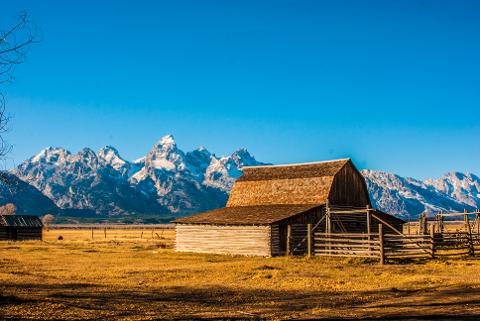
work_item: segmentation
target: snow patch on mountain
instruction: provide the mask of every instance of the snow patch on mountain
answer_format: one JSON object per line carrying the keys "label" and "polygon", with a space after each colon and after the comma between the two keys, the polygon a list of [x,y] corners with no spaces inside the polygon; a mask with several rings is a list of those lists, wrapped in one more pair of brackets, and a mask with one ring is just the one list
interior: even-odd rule
{"label": "snow patch on mountain", "polygon": [[179,149],[173,135],[168,135],[161,138],[144,157],[131,162],[124,160],[113,146],[106,146],[96,153],[87,147],[75,154],[61,148],[47,148],[14,169],[12,173],[35,187],[51,199],[61,208],[93,209],[99,214],[109,215],[143,213],[157,213],[161,214],[194,212],[224,206],[234,181],[240,174],[239,167],[260,164],[246,149],[241,149],[228,156],[218,158],[203,147],[187,153]]}
{"label": "snow patch on mountain", "polygon": [[[160,139],[145,156],[134,161],[125,160],[113,146],[106,146],[96,153],[88,147],[74,154],[60,147],[54,148],[48,147],[13,170],[12,174],[29,183],[49,198],[60,208],[68,208],[94,210],[97,214],[110,215],[143,213],[148,214],[185,214],[224,206],[235,181],[243,172],[239,169],[245,166],[265,165],[258,161],[244,148],[238,149],[230,155],[218,157],[202,146],[186,153],[179,149],[172,134]],[[464,209],[480,208],[480,180],[478,176],[468,173],[451,172],[437,179],[418,180],[381,171],[362,170],[374,207],[406,219],[414,219],[422,212],[433,213],[440,211],[460,211]]]}
{"label": "snow patch on mountain", "polygon": [[374,206],[388,213],[391,213],[406,219],[414,219],[421,213],[425,212],[430,214],[441,211],[461,211],[466,208],[469,209],[480,207],[480,199],[476,196],[480,182],[479,178],[472,174],[450,173],[438,179],[434,180],[430,179],[422,181],[411,178],[406,178],[381,171],[363,170],[362,173],[365,178],[369,191]]}

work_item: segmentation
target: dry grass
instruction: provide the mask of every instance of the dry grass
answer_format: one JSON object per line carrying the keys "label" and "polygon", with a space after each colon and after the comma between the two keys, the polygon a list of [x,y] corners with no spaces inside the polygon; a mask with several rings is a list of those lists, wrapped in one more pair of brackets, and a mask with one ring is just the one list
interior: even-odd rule
{"label": "dry grass", "polygon": [[[172,248],[175,231],[167,230],[159,237],[147,238],[148,231],[140,239],[141,231],[109,231],[106,240],[102,231],[97,231],[92,242],[90,231],[57,230],[48,232],[44,242],[0,242],[0,320],[117,320],[250,319],[255,320],[339,318],[376,318],[384,320],[467,319],[476,320],[480,318],[480,261],[472,260],[431,261],[417,264],[380,266],[375,263],[344,259],[271,258],[237,257],[214,255],[175,253]],[[60,234],[64,240],[57,240]]]}

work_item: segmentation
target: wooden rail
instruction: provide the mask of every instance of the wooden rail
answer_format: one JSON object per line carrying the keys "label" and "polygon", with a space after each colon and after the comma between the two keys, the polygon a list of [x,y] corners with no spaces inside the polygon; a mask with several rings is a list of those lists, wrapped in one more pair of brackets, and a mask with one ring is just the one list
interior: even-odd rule
{"label": "wooden rail", "polygon": [[433,257],[433,252],[432,239],[430,235],[385,235],[384,242],[385,240],[385,256],[388,258],[401,258],[424,257]]}
{"label": "wooden rail", "polygon": [[379,225],[379,233],[359,233],[355,234],[341,233],[327,233],[317,232],[313,233],[313,255],[320,256],[333,256],[378,258],[382,264],[388,260],[416,258],[451,257],[464,256],[468,255],[472,257],[476,253],[480,253],[480,235],[466,232],[444,233],[437,233],[432,229],[430,234],[426,235],[421,235],[417,234],[411,235],[383,234],[383,225]]}
{"label": "wooden rail", "polygon": [[358,234],[336,233],[322,233],[318,232],[314,234],[314,255],[325,256],[335,256],[380,258],[380,242],[378,234]]}

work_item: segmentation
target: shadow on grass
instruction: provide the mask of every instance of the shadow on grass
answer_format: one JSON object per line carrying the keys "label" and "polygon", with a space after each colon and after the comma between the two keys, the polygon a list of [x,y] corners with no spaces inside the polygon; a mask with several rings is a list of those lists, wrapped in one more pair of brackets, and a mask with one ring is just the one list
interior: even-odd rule
{"label": "shadow on grass", "polygon": [[[130,319],[169,320],[268,320],[272,319],[321,320],[432,320],[480,320],[480,289],[462,288],[445,289],[439,288],[426,291],[403,291],[395,289],[380,291],[353,292],[317,291],[286,291],[251,289],[235,289],[217,286],[200,288],[182,287],[148,288],[121,289],[84,283],[45,284],[25,285],[6,283],[0,285],[0,317],[2,313],[2,307],[14,307],[20,314],[50,304],[55,305],[55,309],[34,320],[61,320],[62,313],[81,311],[82,315],[78,320]],[[20,320],[22,315],[4,315],[2,320]],[[470,308],[464,310],[465,305]]]}

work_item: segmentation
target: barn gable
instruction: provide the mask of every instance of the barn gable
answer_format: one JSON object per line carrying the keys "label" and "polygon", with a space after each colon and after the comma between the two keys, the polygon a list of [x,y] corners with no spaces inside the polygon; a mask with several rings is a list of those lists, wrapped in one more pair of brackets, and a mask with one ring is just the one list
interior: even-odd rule
{"label": "barn gable", "polygon": [[352,161],[350,159],[335,175],[333,179],[328,198],[331,204],[358,207],[372,206],[367,186],[363,176],[356,168]]}

